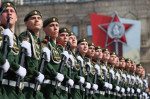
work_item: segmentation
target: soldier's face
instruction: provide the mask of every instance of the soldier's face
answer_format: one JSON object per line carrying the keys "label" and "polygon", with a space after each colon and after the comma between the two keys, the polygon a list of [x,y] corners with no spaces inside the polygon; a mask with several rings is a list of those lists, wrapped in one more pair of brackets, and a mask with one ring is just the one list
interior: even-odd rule
{"label": "soldier's face", "polygon": [[79,52],[82,54],[86,54],[88,51],[88,43],[86,42],[82,42],[78,44]]}
{"label": "soldier's face", "polygon": [[94,57],[98,58],[97,57],[100,59],[102,59],[103,53],[102,54],[102,49],[97,49],[95,52],[95,53]]}
{"label": "soldier's face", "polygon": [[140,67],[137,67],[136,72],[138,75],[141,75],[143,69],[142,66],[138,66]]}
{"label": "soldier's face", "polygon": [[119,62],[119,66],[123,68],[125,67],[125,64],[126,66],[125,60],[120,60]]}
{"label": "soldier's face", "polygon": [[66,46],[69,39],[69,34],[66,32],[62,32],[64,33],[60,33],[57,39],[58,43],[65,47]]}
{"label": "soldier's face", "polygon": [[133,62],[131,65],[131,69],[132,71],[136,71],[136,64]]}
{"label": "soldier's face", "polygon": [[95,53],[95,47],[93,46],[89,46],[88,49],[88,53],[89,57],[93,57]]}
{"label": "soldier's face", "polygon": [[120,58],[116,57],[116,65],[114,66],[118,67],[119,65],[119,59]]}
{"label": "soldier's face", "polygon": [[55,22],[51,22],[53,23],[50,23],[44,28],[43,29],[46,34],[46,36],[50,36],[53,40],[54,39],[58,37],[59,29],[59,23]]}
{"label": "soldier's face", "polygon": [[116,63],[116,55],[111,55],[108,62],[115,65]]}
{"label": "soldier's face", "polygon": [[5,25],[6,27],[7,23],[7,16],[11,17],[10,18],[10,20],[9,24],[11,25],[15,25],[16,22],[18,18],[16,13],[15,9],[11,7],[7,7],[0,17],[1,24]]}
{"label": "soldier's face", "polygon": [[103,58],[102,59],[104,60],[108,60],[110,57],[110,52],[108,51],[104,51],[103,54]]}
{"label": "soldier's face", "polygon": [[131,61],[127,61],[126,64],[126,68],[131,68]]}
{"label": "soldier's face", "polygon": [[38,31],[42,28],[43,24],[42,17],[38,15],[34,15],[30,17],[25,23],[28,29],[32,30],[33,31]]}
{"label": "soldier's face", "polygon": [[72,48],[76,48],[77,46],[77,39],[75,35],[73,35],[69,37],[70,47]]}

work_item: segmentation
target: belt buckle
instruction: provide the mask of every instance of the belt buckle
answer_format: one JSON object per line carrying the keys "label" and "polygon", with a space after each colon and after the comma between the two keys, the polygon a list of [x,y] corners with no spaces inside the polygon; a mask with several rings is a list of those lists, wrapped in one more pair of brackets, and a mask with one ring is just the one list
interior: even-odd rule
{"label": "belt buckle", "polygon": [[20,90],[23,90],[24,88],[24,83],[22,82],[20,82],[20,87],[19,85]]}

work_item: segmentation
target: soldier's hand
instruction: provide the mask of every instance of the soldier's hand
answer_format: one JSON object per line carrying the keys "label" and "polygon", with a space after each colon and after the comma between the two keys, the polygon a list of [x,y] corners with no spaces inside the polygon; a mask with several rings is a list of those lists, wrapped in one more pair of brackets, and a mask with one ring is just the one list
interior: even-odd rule
{"label": "soldier's hand", "polygon": [[68,51],[62,51],[64,52],[60,53],[66,57],[66,59],[65,63],[67,63],[68,59],[70,58],[69,55]]}
{"label": "soldier's hand", "polygon": [[67,84],[69,84],[72,88],[74,84],[74,81],[71,79],[70,78],[67,82]]}
{"label": "soldier's hand", "polygon": [[72,66],[75,66],[74,59],[72,55],[69,55],[69,57],[72,63]]}
{"label": "soldier's hand", "polygon": [[60,82],[62,82],[64,79],[64,75],[60,73],[57,73],[57,76],[54,78]]}
{"label": "soldier's hand", "polygon": [[90,89],[91,88],[91,84],[88,82],[86,82],[86,84],[85,88]]}
{"label": "soldier's hand", "polygon": [[43,50],[43,52],[47,53],[46,54],[46,61],[49,62],[50,62],[50,55],[51,51],[46,47],[44,47]]}
{"label": "soldier's hand", "polygon": [[111,85],[113,84],[108,83],[109,89],[111,90],[113,86]]}
{"label": "soldier's hand", "polygon": [[134,94],[135,91],[132,87],[131,89],[131,93]]}
{"label": "soldier's hand", "polygon": [[85,78],[81,76],[80,77],[79,83],[80,82],[82,85],[85,81]]}
{"label": "soldier's hand", "polygon": [[120,87],[118,86],[117,85],[115,89],[118,93],[120,91]]}
{"label": "soldier's hand", "polygon": [[125,89],[123,88],[121,88],[121,93],[125,93]]}
{"label": "soldier's hand", "polygon": [[25,68],[21,66],[20,66],[18,70],[14,72],[21,77],[23,79],[26,75],[27,72]]}
{"label": "soldier's hand", "polygon": [[81,56],[77,56],[77,60],[81,62],[81,67],[83,67],[83,60]]}
{"label": "soldier's hand", "polygon": [[7,59],[6,58],[6,62],[1,66],[0,67],[1,68],[4,70],[4,74],[5,73],[9,70],[10,66],[10,65]]}
{"label": "soldier's hand", "polygon": [[35,79],[41,84],[42,83],[44,79],[44,75],[43,74],[39,72],[39,77],[38,75]]}
{"label": "soldier's hand", "polygon": [[26,49],[27,53],[27,56],[31,57],[32,56],[31,49],[31,45],[28,41],[24,41],[21,43],[21,47]]}
{"label": "soldier's hand", "polygon": [[128,92],[130,92],[130,88],[128,86],[127,91]]}
{"label": "soldier's hand", "polygon": [[141,91],[138,87],[137,92],[138,93],[142,92]]}
{"label": "soldier's hand", "polygon": [[7,35],[9,38],[9,47],[12,48],[13,46],[13,34],[10,29],[5,29],[4,31],[4,35]]}
{"label": "soldier's hand", "polygon": [[97,90],[98,89],[98,85],[97,84],[93,84],[92,89]]}
{"label": "soldier's hand", "polygon": [[94,66],[98,73],[99,76],[100,74],[100,66],[96,64]]}

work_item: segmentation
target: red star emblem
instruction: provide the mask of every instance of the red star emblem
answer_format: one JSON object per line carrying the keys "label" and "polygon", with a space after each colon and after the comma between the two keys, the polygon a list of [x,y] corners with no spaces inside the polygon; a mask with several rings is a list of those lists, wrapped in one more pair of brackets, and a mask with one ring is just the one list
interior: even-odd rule
{"label": "red star emblem", "polygon": [[124,44],[128,44],[127,43],[125,35],[125,32],[133,25],[131,24],[125,24],[121,23],[119,17],[117,13],[115,11],[115,14],[110,23],[98,25],[100,28],[101,29],[106,33],[107,33],[105,45],[105,47],[109,46],[111,43],[116,42],[120,42]]}

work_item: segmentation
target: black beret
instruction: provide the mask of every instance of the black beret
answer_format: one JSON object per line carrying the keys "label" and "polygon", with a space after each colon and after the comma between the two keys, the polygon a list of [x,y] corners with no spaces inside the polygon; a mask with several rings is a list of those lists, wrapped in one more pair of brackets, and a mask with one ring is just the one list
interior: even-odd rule
{"label": "black beret", "polygon": [[34,15],[38,15],[42,17],[42,13],[41,15],[40,11],[36,10],[34,10],[30,12],[25,16],[24,20],[25,21],[23,22],[28,21],[29,18]]}
{"label": "black beret", "polygon": [[125,62],[130,61],[132,60],[130,58],[126,58],[125,61]]}
{"label": "black beret", "polygon": [[44,27],[45,27],[50,23],[55,22],[59,23],[58,19],[56,17],[53,17],[49,18],[45,20],[44,19],[43,26]]}
{"label": "black beret", "polygon": [[84,38],[83,38],[79,40],[77,44],[81,43],[82,42],[86,42],[88,41]]}
{"label": "black beret", "polygon": [[108,48],[104,48],[103,50],[102,48],[102,52],[109,51],[109,49]]}
{"label": "black beret", "polygon": [[95,49],[95,50],[100,49],[102,48],[100,46],[96,46]]}
{"label": "black beret", "polygon": [[119,60],[125,60],[125,58],[123,57],[119,57]]}
{"label": "black beret", "polygon": [[2,2],[2,4],[0,10],[1,11],[4,6],[9,7],[11,7],[15,9],[16,12],[16,8],[14,3],[10,1],[6,1]]}
{"label": "black beret", "polygon": [[59,34],[65,32],[69,34],[69,30],[65,27],[64,27],[59,30]]}

